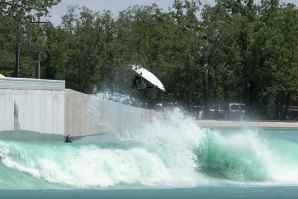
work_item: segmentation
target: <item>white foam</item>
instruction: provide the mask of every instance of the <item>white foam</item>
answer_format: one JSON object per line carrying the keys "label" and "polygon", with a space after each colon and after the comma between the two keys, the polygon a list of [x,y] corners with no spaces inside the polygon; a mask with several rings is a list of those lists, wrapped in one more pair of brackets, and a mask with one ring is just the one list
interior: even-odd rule
{"label": "white foam", "polygon": [[[280,184],[298,184],[298,166],[284,161],[282,157],[272,151],[265,140],[259,137],[257,133],[245,130],[241,132],[232,134],[224,134],[214,131],[210,131],[197,126],[193,120],[184,116],[178,109],[174,109],[169,115],[169,119],[164,121],[156,120],[149,124],[145,124],[143,129],[137,129],[133,131],[128,131],[117,134],[124,142],[133,141],[138,144],[125,148],[126,147],[116,147],[112,145],[108,148],[94,145],[61,145],[53,146],[45,144],[32,145],[29,143],[24,143],[0,142],[0,155],[2,163],[6,166],[21,172],[27,173],[36,178],[52,183],[56,183],[74,187],[86,187],[90,188],[99,187],[112,187],[124,185],[142,185],[152,187],[191,187],[205,185],[216,185],[222,183],[222,180],[210,178],[200,171],[200,163],[195,152],[196,149],[203,149],[205,144],[209,141],[211,141],[221,148],[226,149],[242,158],[250,172],[257,172],[255,163],[263,169],[265,177],[264,182],[270,182]],[[236,183],[244,183],[239,175],[239,179],[235,179]]]}
{"label": "white foam", "polygon": [[[29,150],[30,145],[23,144],[20,148],[13,145],[8,146],[1,145],[7,152],[2,154],[2,162],[8,167],[30,174],[34,177],[44,179],[49,182],[79,187],[111,187],[111,186],[135,184],[149,186],[160,186],[183,187],[195,186],[204,183],[200,179],[202,176],[196,172],[195,154],[193,153],[193,149],[200,144],[200,136],[205,135],[201,131],[201,129],[189,120],[184,120],[180,122],[170,120],[167,124],[156,121],[142,129],[129,133],[130,138],[139,143],[137,147],[125,149],[111,147],[106,149],[93,145],[50,147],[49,145],[43,146],[39,146],[35,151]],[[29,161],[16,157],[20,150],[24,152]]]}

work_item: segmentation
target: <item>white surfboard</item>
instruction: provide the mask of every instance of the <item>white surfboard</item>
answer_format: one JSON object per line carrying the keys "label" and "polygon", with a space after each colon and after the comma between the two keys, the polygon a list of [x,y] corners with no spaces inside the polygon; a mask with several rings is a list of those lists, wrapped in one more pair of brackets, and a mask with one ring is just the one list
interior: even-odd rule
{"label": "white surfboard", "polygon": [[142,67],[135,65],[133,65],[132,68],[132,70],[138,74],[138,75],[146,80],[154,86],[164,91],[165,91],[165,89],[163,85],[159,79],[152,73],[146,69]]}

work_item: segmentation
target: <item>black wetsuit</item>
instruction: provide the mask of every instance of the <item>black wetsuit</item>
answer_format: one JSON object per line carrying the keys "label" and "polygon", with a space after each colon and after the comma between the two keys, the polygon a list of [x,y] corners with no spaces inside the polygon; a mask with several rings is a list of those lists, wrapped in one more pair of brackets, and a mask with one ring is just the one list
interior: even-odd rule
{"label": "black wetsuit", "polygon": [[153,88],[154,86],[144,79],[138,76],[135,76],[134,80],[133,78],[133,83],[132,87],[136,89],[143,90],[150,88]]}

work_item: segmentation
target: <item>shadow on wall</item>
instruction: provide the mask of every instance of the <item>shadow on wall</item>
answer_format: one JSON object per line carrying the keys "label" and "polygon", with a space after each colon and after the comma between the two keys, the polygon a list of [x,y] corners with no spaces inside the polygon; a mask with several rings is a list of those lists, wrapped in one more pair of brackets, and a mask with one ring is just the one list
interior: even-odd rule
{"label": "shadow on wall", "polygon": [[18,107],[16,103],[16,101],[14,101],[14,129],[15,131],[20,130],[19,118],[19,114]]}

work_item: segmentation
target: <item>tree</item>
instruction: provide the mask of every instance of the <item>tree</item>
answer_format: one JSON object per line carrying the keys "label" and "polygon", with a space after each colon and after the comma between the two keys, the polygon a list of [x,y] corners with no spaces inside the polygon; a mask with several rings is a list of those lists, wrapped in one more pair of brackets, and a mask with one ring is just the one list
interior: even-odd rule
{"label": "tree", "polygon": [[39,18],[48,14],[48,9],[60,2],[60,0],[46,0],[42,1],[36,0],[25,0],[27,1],[20,0],[16,0],[10,1],[2,0],[0,3],[1,20],[2,19],[1,23],[4,24],[1,27],[6,29],[5,33],[8,38],[13,38],[15,45],[15,67],[14,76],[19,77],[20,54],[21,42],[22,38],[26,33],[26,27],[31,25],[30,24],[34,19]]}

